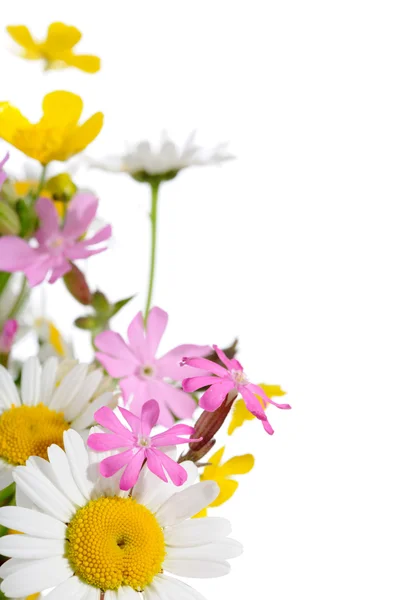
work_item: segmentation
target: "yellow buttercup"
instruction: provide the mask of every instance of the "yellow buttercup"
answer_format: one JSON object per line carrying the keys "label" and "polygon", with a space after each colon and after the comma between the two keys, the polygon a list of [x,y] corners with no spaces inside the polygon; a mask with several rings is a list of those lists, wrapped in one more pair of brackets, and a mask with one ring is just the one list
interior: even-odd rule
{"label": "yellow buttercup", "polygon": [[96,73],[100,68],[100,58],[94,55],[83,55],[75,54],[73,49],[80,40],[82,36],[81,32],[74,26],[69,26],[61,22],[55,22],[49,25],[46,39],[42,41],[35,40],[26,26],[20,25],[7,27],[8,32],[12,38],[22,49],[21,57],[30,60],[44,60],[46,70],[70,67],[74,67],[88,73]]}
{"label": "yellow buttercup", "polygon": [[[217,507],[228,501],[236,491],[239,485],[237,481],[231,478],[232,476],[245,474],[251,471],[254,465],[254,458],[252,454],[247,454],[234,457],[222,463],[225,447],[221,447],[207,462],[210,464],[204,468],[204,471],[200,477],[201,481],[211,480],[216,482],[220,488],[220,492],[216,499],[210,504],[208,508]],[[201,517],[207,516],[207,507],[194,516]]]}
{"label": "yellow buttercup", "polygon": [[[240,399],[236,401],[232,411],[232,418],[228,428],[228,435],[232,435],[235,430],[243,425],[245,421],[249,421],[256,418],[247,408],[244,400]],[[282,396],[286,394],[279,385],[273,385],[259,384],[269,398],[278,397]],[[265,410],[264,403],[260,396],[256,396]]]}
{"label": "yellow buttercup", "polygon": [[65,91],[55,91],[46,95],[43,100],[43,115],[39,122],[32,123],[15,107],[8,102],[0,102],[0,137],[14,146],[28,156],[39,161],[43,166],[54,160],[63,161],[85,149],[98,136],[103,124],[103,114],[98,112],[91,116],[87,121],[80,125],[78,124],[83,108],[83,101],[78,95]]}

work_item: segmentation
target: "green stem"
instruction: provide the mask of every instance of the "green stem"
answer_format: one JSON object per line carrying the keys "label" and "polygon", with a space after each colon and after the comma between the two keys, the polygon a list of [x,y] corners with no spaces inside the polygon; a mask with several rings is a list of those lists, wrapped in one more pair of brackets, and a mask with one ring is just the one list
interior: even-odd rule
{"label": "green stem", "polygon": [[36,193],[36,197],[40,197],[39,196],[43,188],[45,183],[45,179],[46,175],[47,165],[43,165],[41,176],[39,181],[38,186]]}
{"label": "green stem", "polygon": [[144,315],[144,323],[146,327],[148,316],[151,306],[155,273],[156,251],[157,221],[158,194],[159,190],[160,182],[151,182],[151,210],[150,214],[151,230],[151,246],[150,269],[147,298]]}
{"label": "green stem", "polygon": [[12,319],[16,317],[18,314],[24,303],[27,289],[27,281],[26,277],[24,277],[20,292],[9,314],[8,319]]}

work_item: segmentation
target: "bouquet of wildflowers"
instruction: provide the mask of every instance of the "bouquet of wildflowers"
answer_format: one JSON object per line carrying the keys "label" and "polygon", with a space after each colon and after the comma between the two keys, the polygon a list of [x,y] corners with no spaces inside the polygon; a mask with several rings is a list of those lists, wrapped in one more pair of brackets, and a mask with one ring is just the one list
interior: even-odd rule
{"label": "bouquet of wildflowers", "polygon": [[[237,357],[237,341],[223,351],[219,346],[184,343],[161,355],[158,350],[169,319],[165,310],[153,304],[153,287],[156,274],[158,203],[163,184],[174,179],[185,168],[221,163],[232,158],[223,145],[207,150],[197,147],[192,136],[181,149],[165,137],[157,149],[146,142],[136,143],[124,156],[95,161],[80,155],[102,131],[103,114],[98,112],[82,123],[83,99],[68,91],[56,90],[43,97],[43,116],[34,124],[8,101],[0,101],[0,138],[10,146],[0,161],[0,564],[2,598],[65,600],[200,600],[204,597],[180,578],[212,578],[228,574],[231,560],[243,552],[240,543],[231,537],[231,524],[214,509],[228,501],[239,487],[235,476],[250,472],[255,460],[250,454],[224,459],[225,447],[218,444],[218,434],[226,427],[229,436],[246,422],[258,418],[267,434],[274,433],[265,409],[270,406],[286,409],[291,407],[273,399],[285,394],[280,387],[250,381]],[[82,265],[108,249],[113,225],[96,222],[99,199],[86,190],[79,189],[67,168],[53,173],[54,162],[63,163],[78,154],[84,165],[128,175],[149,187],[151,239],[148,288],[144,291],[143,312],[131,310],[131,297],[110,302],[107,291],[91,289]],[[42,61],[45,69],[76,68],[94,75],[100,68],[100,58],[74,51],[82,34],[74,27],[57,22],[49,26],[46,40],[36,40],[25,25],[6,28],[25,59]],[[54,322],[43,315],[34,320],[28,317],[32,289],[64,281],[66,296],[71,295],[83,308],[74,325],[90,335],[94,353],[90,364],[80,362]],[[14,177],[10,168],[14,148],[38,162],[38,175],[23,179]],[[35,336],[37,353],[23,362],[17,358],[27,332]],[[133,312],[126,335],[113,330],[112,319],[121,310]]]}

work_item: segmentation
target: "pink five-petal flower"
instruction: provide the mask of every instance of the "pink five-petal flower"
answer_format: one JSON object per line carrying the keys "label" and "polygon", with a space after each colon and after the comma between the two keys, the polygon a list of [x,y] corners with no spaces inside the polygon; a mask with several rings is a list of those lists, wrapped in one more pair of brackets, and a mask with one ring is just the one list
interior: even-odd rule
{"label": "pink five-petal flower", "polygon": [[[197,376],[184,379],[182,383],[183,389],[190,393],[206,386],[210,386],[202,396],[199,403],[202,408],[210,412],[215,411],[222,403],[228,393],[234,390],[241,394],[248,410],[256,417],[263,422],[264,430],[270,434],[274,433],[265,413],[266,404],[271,404],[282,409],[291,409],[290,405],[277,403],[267,397],[263,389],[259,386],[249,382],[239,361],[235,359],[229,359],[224,352],[214,345],[213,347],[218,357],[225,367],[203,358],[194,357],[182,359],[183,364],[210,372],[205,376]],[[264,410],[256,396],[261,396],[264,405]]]}
{"label": "pink five-petal flower", "polygon": [[189,436],[193,434],[195,428],[182,424],[176,425],[162,433],[151,436],[151,430],[157,424],[159,416],[159,406],[156,400],[149,400],[143,405],[140,418],[122,407],[117,407],[126,423],[124,426],[114,411],[107,407],[103,407],[96,412],[94,416],[98,423],[113,433],[92,433],[88,439],[88,446],[94,450],[101,452],[126,448],[126,450],[103,459],[100,464],[100,473],[105,477],[111,477],[124,467],[124,470],[120,482],[120,490],[130,490],[136,483],[145,460],[147,466],[151,472],[164,481],[168,481],[167,475],[176,486],[180,486],[187,481],[187,473],[185,469],[160,450],[160,447],[179,444],[188,443],[189,439],[180,436]]}
{"label": "pink five-petal flower", "polygon": [[15,339],[18,329],[18,322],[14,319],[8,319],[4,324],[2,328],[0,326],[0,354],[8,354],[10,351]]}
{"label": "pink five-petal flower", "polygon": [[4,166],[7,161],[8,161],[9,157],[9,153],[7,153],[3,159],[4,160],[0,161],[0,190],[1,188],[8,176],[6,172],[3,169]]}
{"label": "pink five-petal flower", "polygon": [[196,369],[179,366],[183,356],[189,354],[200,357],[208,354],[211,350],[210,346],[180,345],[159,358],[156,357],[159,344],[168,322],[168,313],[155,306],[149,313],[146,329],[144,325],[142,313],[138,313],[129,326],[128,331],[128,344],[117,332],[107,331],[99,334],[95,339],[95,344],[99,351],[95,356],[113,378],[119,378],[125,404],[137,414],[146,401],[154,397],[158,399],[160,411],[159,423],[167,427],[171,426],[174,422],[173,415],[181,419],[190,418],[196,408],[196,404],[192,397],[172,384],[171,380],[181,382],[184,377],[196,374]]}
{"label": "pink five-petal flower", "polygon": [[0,271],[14,272],[21,271],[25,273],[31,287],[40,284],[49,276],[49,283],[53,283],[71,270],[71,261],[85,258],[106,250],[106,246],[98,246],[111,236],[111,226],[107,225],[89,238],[82,237],[95,217],[98,205],[98,199],[89,194],[82,193],[75,196],[69,205],[64,225],[61,224],[53,202],[47,198],[40,198],[36,201],[35,209],[40,221],[40,226],[35,235],[36,239],[36,247],[31,247],[27,241],[15,236],[5,236],[0,239]]}

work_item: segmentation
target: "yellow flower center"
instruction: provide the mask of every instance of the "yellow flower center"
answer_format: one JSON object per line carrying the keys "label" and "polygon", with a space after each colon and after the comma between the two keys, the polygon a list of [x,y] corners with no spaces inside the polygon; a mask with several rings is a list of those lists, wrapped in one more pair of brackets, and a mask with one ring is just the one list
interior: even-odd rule
{"label": "yellow flower center", "polygon": [[66,554],[76,575],[86,583],[102,590],[116,590],[123,586],[129,586],[138,591],[143,590],[161,570],[165,555],[165,545],[163,531],[153,514],[145,507],[131,498],[111,497],[103,497],[92,501],[76,512],[67,529],[67,541]]}
{"label": "yellow flower center", "polygon": [[24,465],[30,456],[38,456],[47,459],[47,449],[52,444],[56,444],[63,448],[63,432],[70,428],[62,413],[50,409],[42,404],[35,406],[23,406],[17,407],[13,406],[2,414],[0,418],[0,456],[5,460],[13,465]]}
{"label": "yellow flower center", "polygon": [[49,126],[39,123],[27,128],[15,130],[12,144],[21,149],[26,154],[39,161],[44,165],[53,160],[63,160],[63,154],[60,155],[60,150],[64,148],[68,139],[73,131],[73,126],[60,127],[54,126]]}

